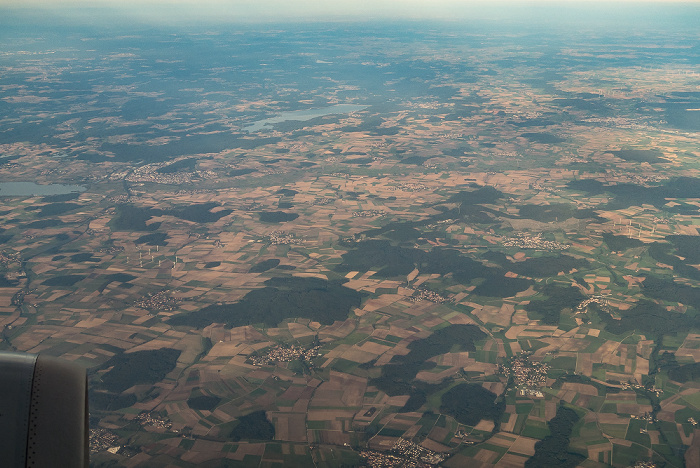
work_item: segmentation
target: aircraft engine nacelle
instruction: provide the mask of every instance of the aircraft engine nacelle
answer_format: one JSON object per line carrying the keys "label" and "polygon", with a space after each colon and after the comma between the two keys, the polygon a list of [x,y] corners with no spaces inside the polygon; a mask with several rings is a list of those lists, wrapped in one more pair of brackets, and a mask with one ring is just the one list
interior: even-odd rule
{"label": "aircraft engine nacelle", "polygon": [[78,365],[58,358],[43,355],[2,352],[0,356],[0,466],[12,468],[47,468],[51,467],[74,468],[87,468],[89,464],[88,443],[88,409],[86,371]]}

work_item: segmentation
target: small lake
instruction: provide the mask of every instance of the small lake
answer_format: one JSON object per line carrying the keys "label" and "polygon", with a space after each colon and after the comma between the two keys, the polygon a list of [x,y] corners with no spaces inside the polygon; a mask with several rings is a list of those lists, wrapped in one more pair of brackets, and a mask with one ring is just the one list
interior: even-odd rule
{"label": "small lake", "polygon": [[12,196],[59,195],[85,191],[86,187],[75,185],[56,184],[40,185],[33,182],[0,182],[0,196]]}
{"label": "small lake", "polygon": [[346,114],[362,110],[368,107],[364,105],[346,104],[337,104],[328,107],[295,111],[282,112],[273,117],[257,121],[243,128],[246,132],[255,132],[265,129],[269,129],[276,123],[292,120],[297,121],[304,121],[323,116],[337,114]]}

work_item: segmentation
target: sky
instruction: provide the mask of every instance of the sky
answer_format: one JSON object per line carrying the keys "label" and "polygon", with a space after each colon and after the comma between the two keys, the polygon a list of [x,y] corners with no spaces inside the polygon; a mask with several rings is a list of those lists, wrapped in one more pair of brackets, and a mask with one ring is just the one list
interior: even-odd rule
{"label": "sky", "polygon": [[602,18],[647,14],[651,17],[664,16],[688,7],[700,7],[700,0],[572,0],[0,0],[0,8],[7,7],[49,11],[58,16],[95,14],[99,11],[109,11],[116,15],[154,22],[182,21],[191,20],[246,21],[306,20],[379,19],[446,19],[471,18],[496,19],[500,17],[529,18],[552,20],[568,17],[573,19],[577,16],[588,17],[597,15]]}

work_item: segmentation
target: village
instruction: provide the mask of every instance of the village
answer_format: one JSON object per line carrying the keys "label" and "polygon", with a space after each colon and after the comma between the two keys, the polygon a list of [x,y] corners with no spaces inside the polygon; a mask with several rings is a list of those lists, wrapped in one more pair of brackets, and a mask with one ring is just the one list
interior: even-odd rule
{"label": "village", "polygon": [[531,361],[529,357],[531,353],[523,352],[513,357],[505,364],[499,366],[499,372],[507,376],[513,376],[516,387],[519,388],[522,394],[532,395],[541,398],[545,396],[538,390],[546,384],[547,376],[550,366],[542,362],[535,361]]}
{"label": "village", "polygon": [[395,467],[408,468],[426,468],[438,465],[444,461],[448,455],[432,451],[403,438],[399,438],[389,451],[361,450],[360,454],[371,468],[391,468]]}
{"label": "village", "polygon": [[568,250],[571,246],[559,242],[543,239],[541,233],[533,237],[522,233],[515,237],[505,238],[502,241],[502,245],[506,247],[515,247],[539,250],[551,251],[564,250]]}
{"label": "village", "polygon": [[280,362],[289,362],[295,360],[303,360],[310,364],[319,354],[320,345],[309,348],[305,348],[297,345],[286,346],[282,345],[278,345],[261,355],[252,355],[248,358],[248,362],[256,366],[261,366],[268,365]]}

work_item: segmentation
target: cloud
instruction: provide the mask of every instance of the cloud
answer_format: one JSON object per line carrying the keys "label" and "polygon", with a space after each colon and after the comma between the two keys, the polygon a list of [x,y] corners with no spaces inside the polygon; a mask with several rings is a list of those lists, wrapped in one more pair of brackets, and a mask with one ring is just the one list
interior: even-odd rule
{"label": "cloud", "polygon": [[[189,21],[204,20],[226,22],[251,21],[307,20],[413,19],[447,19],[476,18],[495,19],[503,17],[521,17],[545,18],[570,9],[591,14],[599,12],[600,16],[606,16],[607,12],[625,10],[634,12],[674,8],[669,7],[668,3],[675,3],[696,6],[700,5],[700,0],[611,0],[604,2],[597,0],[0,0],[0,7],[8,7],[50,10],[54,15],[115,15],[153,22]],[[658,5],[651,4],[664,2]]]}

